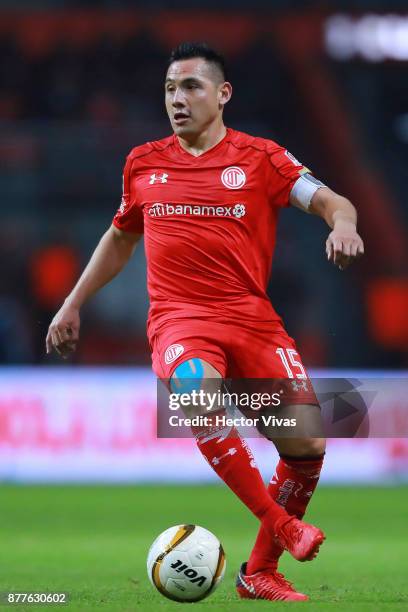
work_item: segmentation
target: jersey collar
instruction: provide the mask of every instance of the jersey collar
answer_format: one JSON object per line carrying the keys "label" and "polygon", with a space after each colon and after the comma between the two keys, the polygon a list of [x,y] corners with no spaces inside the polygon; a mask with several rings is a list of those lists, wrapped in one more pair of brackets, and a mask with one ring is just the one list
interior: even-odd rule
{"label": "jersey collar", "polygon": [[227,127],[226,129],[226,133],[222,139],[218,143],[201,154],[196,156],[186,150],[182,147],[176,134],[173,134],[173,140],[176,150],[187,160],[193,162],[198,162],[204,158],[210,157],[218,152],[221,147],[226,143],[230,135],[231,129]]}

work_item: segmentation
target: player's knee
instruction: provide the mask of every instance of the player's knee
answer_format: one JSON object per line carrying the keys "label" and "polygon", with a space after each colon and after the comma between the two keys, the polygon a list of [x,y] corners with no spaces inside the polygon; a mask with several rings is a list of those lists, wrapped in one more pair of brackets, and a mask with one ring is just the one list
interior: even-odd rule
{"label": "player's knee", "polygon": [[301,439],[285,440],[286,444],[281,444],[279,449],[280,453],[299,457],[317,457],[322,455],[325,453],[326,445],[324,438],[303,438]]}
{"label": "player's knee", "polygon": [[301,440],[299,451],[301,452],[302,456],[308,456],[312,457],[319,456],[324,454],[326,449],[326,442],[325,438],[311,438],[309,439],[305,439]]}
{"label": "player's knee", "polygon": [[273,441],[280,455],[284,455],[301,458],[302,457],[308,458],[322,456],[325,452],[326,446],[326,442],[324,438],[275,438]]}

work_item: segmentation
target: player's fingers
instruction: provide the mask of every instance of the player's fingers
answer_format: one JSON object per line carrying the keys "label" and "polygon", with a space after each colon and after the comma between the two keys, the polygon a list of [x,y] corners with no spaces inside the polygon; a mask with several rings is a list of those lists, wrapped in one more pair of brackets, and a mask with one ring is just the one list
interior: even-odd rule
{"label": "player's fingers", "polygon": [[331,235],[326,242],[326,248],[327,258],[329,261],[333,261],[334,259],[334,254],[335,246],[332,238],[331,239]]}
{"label": "player's fingers", "polygon": [[352,243],[350,249],[350,254],[353,258],[357,258],[358,256],[358,241],[357,243],[356,241]]}
{"label": "player's fingers", "polygon": [[72,335],[71,330],[69,327],[65,326],[57,328],[58,332],[61,342],[69,342],[71,339]]}
{"label": "player's fingers", "polygon": [[69,341],[72,342],[77,342],[79,338],[79,326],[77,325],[71,325],[67,330],[69,336],[68,337]]}
{"label": "player's fingers", "polygon": [[335,265],[339,265],[341,262],[343,254],[342,251],[342,245],[341,241],[335,241],[334,244],[334,260],[333,260]]}
{"label": "player's fingers", "polygon": [[356,240],[355,242],[354,240],[351,246],[351,255],[352,261],[359,259],[363,254],[364,252],[364,247],[362,241],[360,241]]}
{"label": "player's fingers", "polygon": [[58,354],[61,354],[60,345],[60,341],[58,336],[55,331],[56,330],[53,330],[51,335],[52,341],[52,347],[56,350]]}
{"label": "player's fingers", "polygon": [[60,353],[63,358],[66,359],[75,351],[76,347],[76,343],[70,342],[65,342],[60,348]]}
{"label": "player's fingers", "polygon": [[343,241],[342,246],[342,250],[343,256],[349,257],[351,254],[351,242],[347,240],[348,241]]}
{"label": "player's fingers", "polygon": [[52,329],[53,331],[52,323],[51,323],[48,329],[47,336],[45,340],[45,345],[47,348],[47,353],[51,353],[52,349]]}
{"label": "player's fingers", "polygon": [[337,250],[335,254],[335,259],[334,263],[338,268],[343,270],[344,269],[348,266],[350,260],[350,256],[346,255],[345,255],[343,251]]}
{"label": "player's fingers", "polygon": [[326,251],[327,259],[330,261],[333,257],[333,247],[332,240],[329,238],[326,242]]}
{"label": "player's fingers", "polygon": [[50,329],[49,329],[47,333],[46,339],[45,344],[46,342],[46,353],[49,354],[52,350],[52,339]]}
{"label": "player's fingers", "polygon": [[59,345],[64,343],[64,341],[63,330],[58,327],[56,327],[54,332],[56,339],[57,337],[58,343]]}

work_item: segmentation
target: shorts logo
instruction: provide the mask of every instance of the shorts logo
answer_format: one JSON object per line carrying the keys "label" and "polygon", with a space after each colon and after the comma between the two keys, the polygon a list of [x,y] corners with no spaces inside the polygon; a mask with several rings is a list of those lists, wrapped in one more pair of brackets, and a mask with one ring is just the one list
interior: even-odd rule
{"label": "shorts logo", "polygon": [[166,364],[170,364],[176,360],[184,351],[184,347],[180,344],[172,344],[166,349],[164,359]]}
{"label": "shorts logo", "polygon": [[293,380],[291,380],[292,387],[294,392],[303,391],[308,392],[309,390],[308,384],[306,380],[299,381]]}
{"label": "shorts logo", "polygon": [[221,180],[224,186],[230,189],[238,189],[242,187],[246,182],[246,176],[243,170],[236,166],[232,166],[223,170],[221,176]]}

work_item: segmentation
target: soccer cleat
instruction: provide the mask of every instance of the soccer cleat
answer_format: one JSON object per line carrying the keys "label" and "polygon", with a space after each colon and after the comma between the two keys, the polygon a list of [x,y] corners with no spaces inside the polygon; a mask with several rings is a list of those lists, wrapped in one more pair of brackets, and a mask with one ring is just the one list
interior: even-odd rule
{"label": "soccer cleat", "polygon": [[246,563],[243,563],[236,579],[236,589],[240,598],[247,599],[261,599],[273,601],[305,601],[309,599],[307,596],[294,590],[292,584],[281,574],[274,570],[259,571],[251,575],[246,575]]}
{"label": "soccer cleat", "polygon": [[278,519],[276,527],[276,539],[293,557],[299,561],[305,561],[314,559],[317,556],[319,549],[325,538],[324,534],[321,530],[314,526],[303,522],[294,517],[289,520],[285,519],[282,523],[282,519]]}

